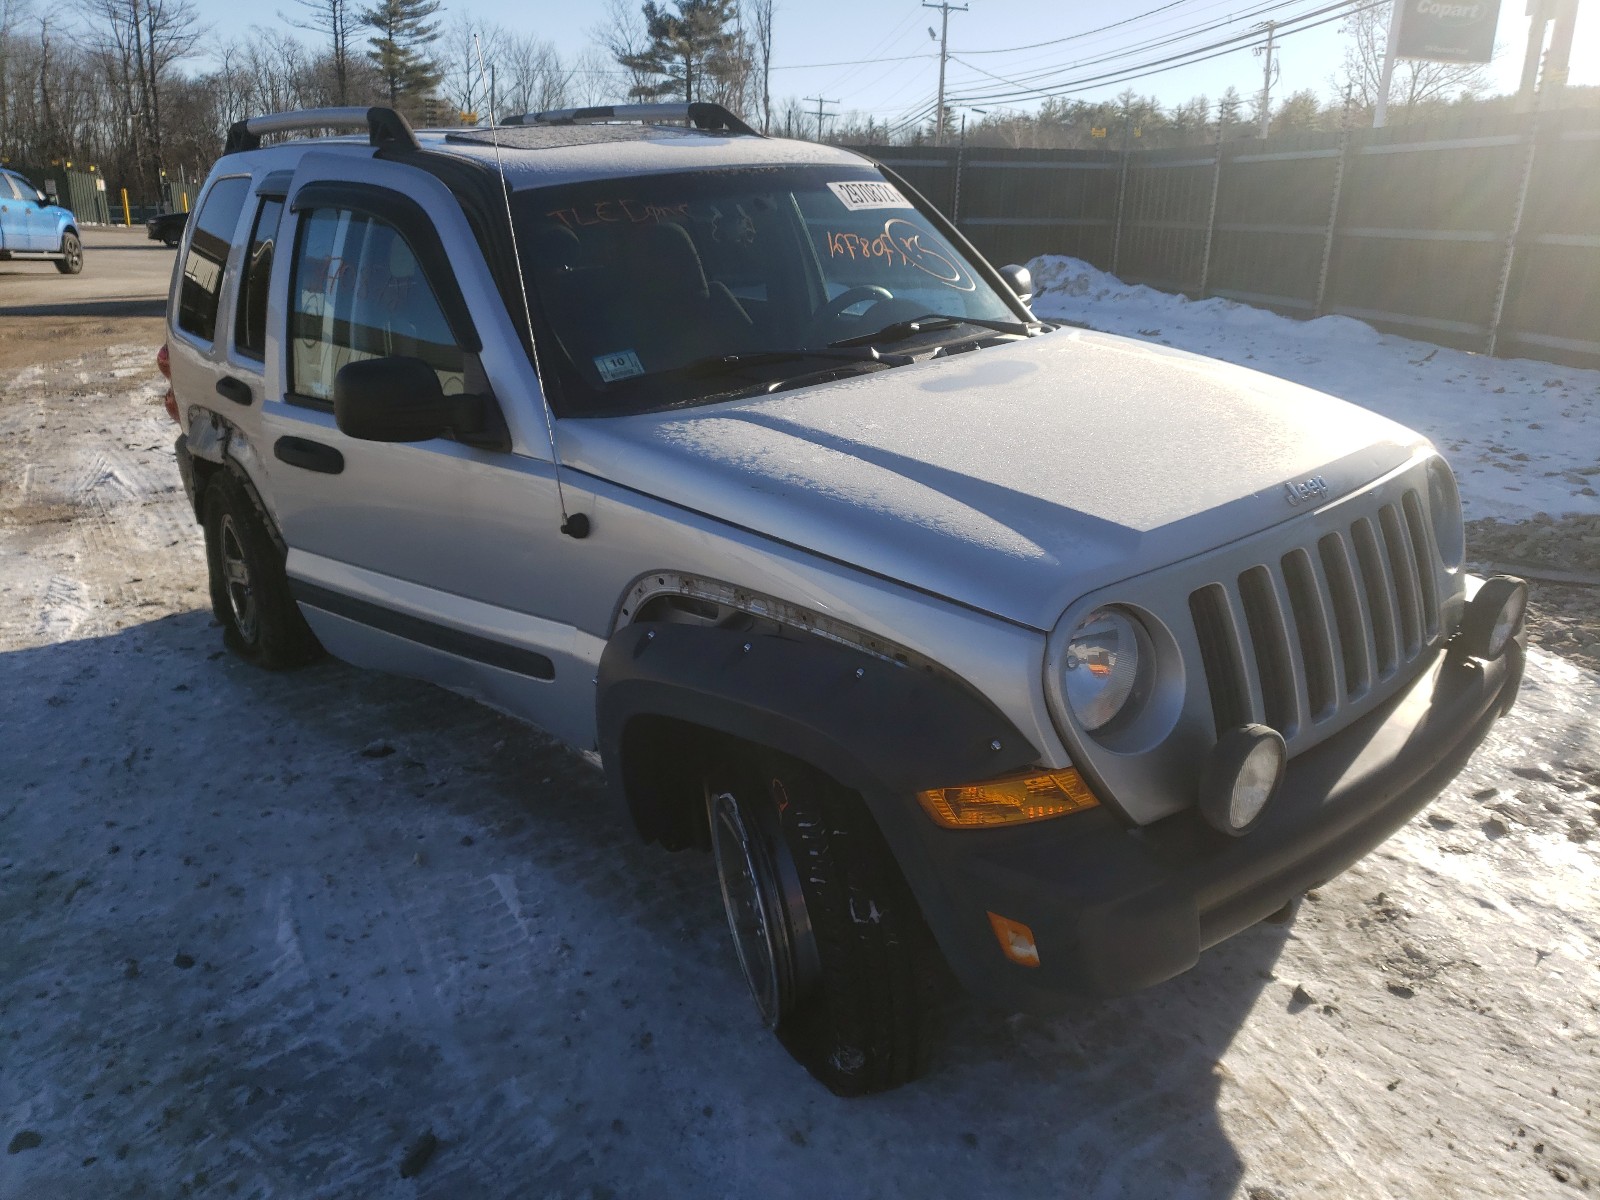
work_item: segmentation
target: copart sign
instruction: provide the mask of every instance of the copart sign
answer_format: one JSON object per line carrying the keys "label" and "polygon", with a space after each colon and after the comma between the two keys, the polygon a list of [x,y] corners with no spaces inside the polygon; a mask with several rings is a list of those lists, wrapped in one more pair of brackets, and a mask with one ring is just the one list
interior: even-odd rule
{"label": "copart sign", "polygon": [[1397,38],[1397,57],[1461,63],[1488,63],[1491,58],[1501,0],[1398,0],[1396,18],[1400,23]]}

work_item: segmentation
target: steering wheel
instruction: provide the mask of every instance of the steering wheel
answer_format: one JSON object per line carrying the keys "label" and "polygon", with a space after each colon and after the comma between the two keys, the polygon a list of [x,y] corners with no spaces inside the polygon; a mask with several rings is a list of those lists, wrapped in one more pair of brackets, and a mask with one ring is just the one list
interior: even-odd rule
{"label": "steering wheel", "polygon": [[819,327],[840,317],[844,311],[856,304],[869,300],[880,301],[894,299],[893,293],[887,288],[877,285],[863,285],[849,288],[819,308],[812,318],[813,327]]}

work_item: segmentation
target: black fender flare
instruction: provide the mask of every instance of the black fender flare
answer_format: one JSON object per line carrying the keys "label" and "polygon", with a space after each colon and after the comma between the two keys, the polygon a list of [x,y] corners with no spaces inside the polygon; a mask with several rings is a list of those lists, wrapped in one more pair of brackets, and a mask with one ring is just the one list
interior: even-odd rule
{"label": "black fender flare", "polygon": [[652,819],[662,799],[623,752],[629,724],[639,717],[657,717],[740,738],[799,758],[861,794],[897,855],[905,845],[909,818],[927,822],[911,797],[918,790],[977,781],[1037,763],[1039,753],[995,706],[969,686],[947,676],[891,662],[849,646],[806,633],[772,634],[674,623],[640,622],[616,632],[603,651],[597,678],[597,718],[599,745],[608,785],[647,841],[662,836]]}

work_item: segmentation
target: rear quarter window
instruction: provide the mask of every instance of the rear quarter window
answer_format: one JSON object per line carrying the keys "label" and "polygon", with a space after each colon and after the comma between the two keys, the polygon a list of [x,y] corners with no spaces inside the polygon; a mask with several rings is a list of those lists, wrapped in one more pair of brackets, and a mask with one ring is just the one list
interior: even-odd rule
{"label": "rear quarter window", "polygon": [[206,342],[214,341],[220,292],[230,246],[250,188],[250,178],[241,176],[222,179],[214,184],[198,214],[184,263],[180,287],[177,323],[180,329]]}

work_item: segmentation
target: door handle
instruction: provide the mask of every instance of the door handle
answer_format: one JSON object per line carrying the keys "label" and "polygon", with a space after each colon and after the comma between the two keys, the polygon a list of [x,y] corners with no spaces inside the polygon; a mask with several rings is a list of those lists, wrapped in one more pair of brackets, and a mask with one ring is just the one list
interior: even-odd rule
{"label": "door handle", "polygon": [[278,439],[274,446],[275,457],[292,466],[319,473],[338,474],[344,470],[344,458],[338,449],[312,440],[291,436],[283,436]]}
{"label": "door handle", "polygon": [[216,392],[223,397],[244,406],[250,406],[253,401],[253,394],[251,388],[243,381],[230,376],[224,376],[218,380],[215,386]]}

